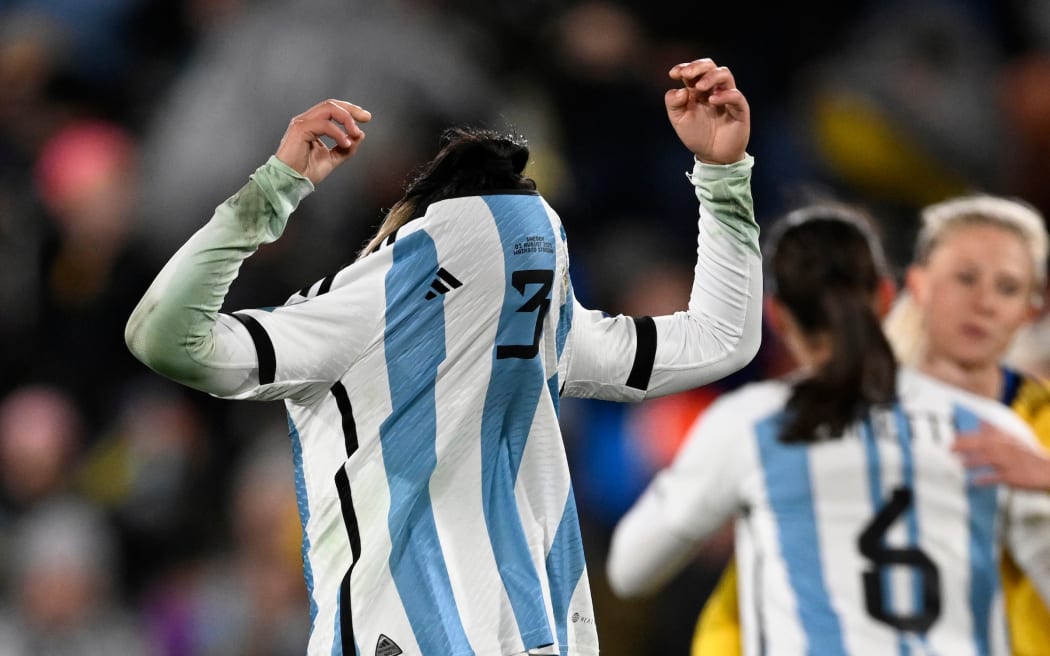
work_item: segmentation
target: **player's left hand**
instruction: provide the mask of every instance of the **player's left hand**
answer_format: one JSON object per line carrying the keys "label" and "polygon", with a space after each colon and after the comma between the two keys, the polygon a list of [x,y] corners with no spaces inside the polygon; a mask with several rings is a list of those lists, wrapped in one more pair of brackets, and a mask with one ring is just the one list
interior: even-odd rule
{"label": "player's left hand", "polygon": [[[277,158],[310,180],[314,185],[318,184],[336,168],[353,156],[365,136],[358,124],[371,121],[371,113],[356,105],[342,100],[328,99],[292,118],[276,152]],[[328,137],[336,144],[330,149],[320,137]]]}
{"label": "player's left hand", "polygon": [[974,482],[980,485],[991,485],[1003,483],[1016,488],[1044,491],[1050,491],[1050,454],[1039,447],[1029,444],[986,423],[982,423],[978,430],[958,437],[952,447],[953,451],[959,454],[967,468],[982,470],[974,477]]}
{"label": "player's left hand", "polygon": [[710,59],[700,59],[677,65],[668,72],[671,79],[681,80],[683,87],[666,91],[665,102],[669,119],[680,139],[698,160],[706,163],[729,164],[744,159],[750,134],[750,108],[745,96],[736,87],[734,77],[728,68],[718,66]]}

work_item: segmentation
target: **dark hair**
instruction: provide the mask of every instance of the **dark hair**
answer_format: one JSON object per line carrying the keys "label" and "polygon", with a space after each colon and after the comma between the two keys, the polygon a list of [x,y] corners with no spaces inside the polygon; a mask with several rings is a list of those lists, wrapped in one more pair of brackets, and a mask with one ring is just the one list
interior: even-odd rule
{"label": "dark hair", "polygon": [[431,203],[458,196],[477,195],[491,191],[536,190],[535,181],[522,175],[529,158],[529,151],[526,140],[519,135],[472,127],[454,127],[443,131],[440,140],[440,150],[434,158],[419,167],[406,186],[404,196],[389,210],[377,234],[364,249],[362,256],[374,250],[384,238],[412,219],[422,214]]}
{"label": "dark hair", "polygon": [[881,280],[886,274],[885,260],[878,240],[870,228],[870,222],[864,214],[848,206],[825,203],[804,208],[788,214],[774,227],[767,245],[771,292],[790,312],[806,336],[826,336],[830,343],[830,356],[815,372],[795,385],[787,405],[787,419],[779,434],[782,442],[809,442],[840,435],[851,422],[862,417],[872,405],[891,403],[896,397],[896,361],[872,305]]}

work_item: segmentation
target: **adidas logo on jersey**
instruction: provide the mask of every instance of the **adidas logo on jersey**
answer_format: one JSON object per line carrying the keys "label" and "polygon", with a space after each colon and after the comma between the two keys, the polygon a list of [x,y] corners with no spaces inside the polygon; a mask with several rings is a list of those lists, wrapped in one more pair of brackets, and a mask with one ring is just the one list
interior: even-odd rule
{"label": "adidas logo on jersey", "polygon": [[437,272],[437,277],[431,282],[430,289],[425,296],[426,300],[430,300],[434,298],[439,294],[443,295],[453,289],[459,288],[463,284],[444,268],[439,268]]}
{"label": "adidas logo on jersey", "polygon": [[397,656],[404,653],[402,649],[392,640],[383,634],[380,634],[376,647],[375,656]]}

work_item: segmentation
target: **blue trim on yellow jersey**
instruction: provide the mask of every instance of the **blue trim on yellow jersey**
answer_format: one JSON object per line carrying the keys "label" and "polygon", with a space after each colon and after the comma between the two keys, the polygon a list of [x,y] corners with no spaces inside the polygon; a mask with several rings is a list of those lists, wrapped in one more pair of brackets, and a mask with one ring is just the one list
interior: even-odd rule
{"label": "blue trim on yellow jersey", "polygon": [[1024,381],[1024,377],[1018,372],[1007,367],[1001,367],[1003,378],[1003,388],[1000,397],[1000,401],[1010,408],[1015,401]]}

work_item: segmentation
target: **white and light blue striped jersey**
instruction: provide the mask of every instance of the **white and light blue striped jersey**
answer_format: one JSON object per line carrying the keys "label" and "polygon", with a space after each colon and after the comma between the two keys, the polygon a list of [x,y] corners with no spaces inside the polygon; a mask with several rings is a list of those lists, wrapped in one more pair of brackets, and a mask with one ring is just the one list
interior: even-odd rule
{"label": "white and light blue striped jersey", "polygon": [[[283,307],[216,313],[249,243],[277,237],[272,225],[264,237],[242,235],[246,217],[261,227],[290,212],[309,184],[272,159],[166,266],[129,323],[129,345],[155,368],[184,382],[228,398],[283,399],[287,405],[303,534],[303,554],[313,625],[308,654],[506,655],[524,653],[597,654],[597,635],[570,476],[557,420],[561,394],[634,400],[696,386],[743,366],[757,347],[761,279],[748,193],[712,191],[702,203],[697,275],[690,311],[659,318],[610,317],[584,308],[572,297],[565,232],[553,209],[535,192],[511,192],[440,200],[385,240],[377,251],[293,296]],[[705,191],[703,178],[747,189],[750,161],[728,167],[697,167],[692,179]],[[165,367],[171,343],[195,342],[188,363]]]}
{"label": "white and light blue striped jersey", "polygon": [[899,403],[875,410],[837,438],[809,444],[784,444],[778,438],[791,388],[783,380],[753,384],[723,396],[700,417],[672,465],[658,475],[616,530],[607,571],[615,590],[627,595],[654,589],[674,574],[702,540],[736,515],[736,552],[743,645],[746,655],[1003,655],[1010,654],[1003,620],[998,566],[1001,545],[1007,545],[1045,593],[1050,593],[1050,496],[977,486],[950,448],[957,434],[987,421],[1027,441],[1034,439],[1026,425],[1004,406],[944,385],[916,372],[904,370],[898,376]]}

